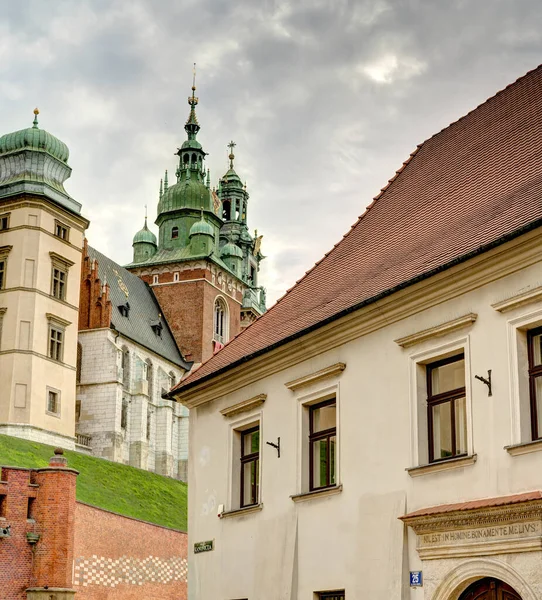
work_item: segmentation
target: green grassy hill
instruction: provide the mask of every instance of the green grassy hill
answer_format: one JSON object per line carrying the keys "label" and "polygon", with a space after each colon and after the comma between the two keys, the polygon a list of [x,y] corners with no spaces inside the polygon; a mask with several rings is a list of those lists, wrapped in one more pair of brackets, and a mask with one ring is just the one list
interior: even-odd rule
{"label": "green grassy hill", "polygon": [[[128,466],[75,452],[65,450],[64,454],[68,461],[68,466],[81,472],[77,479],[77,500],[124,515],[184,531],[187,529],[187,487],[185,483]],[[54,447],[0,434],[0,465],[30,468],[46,467],[53,453]]]}

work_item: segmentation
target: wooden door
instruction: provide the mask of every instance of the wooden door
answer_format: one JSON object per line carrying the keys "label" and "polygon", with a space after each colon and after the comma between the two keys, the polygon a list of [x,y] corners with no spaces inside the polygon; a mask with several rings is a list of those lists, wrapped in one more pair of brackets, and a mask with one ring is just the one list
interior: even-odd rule
{"label": "wooden door", "polygon": [[461,596],[459,600],[522,600],[515,590],[506,584],[499,580],[491,578],[485,578],[470,585]]}

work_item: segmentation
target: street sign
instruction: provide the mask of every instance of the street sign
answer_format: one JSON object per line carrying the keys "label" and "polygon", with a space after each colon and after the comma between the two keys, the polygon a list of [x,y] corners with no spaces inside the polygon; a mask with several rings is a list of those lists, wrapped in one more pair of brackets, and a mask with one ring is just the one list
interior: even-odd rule
{"label": "street sign", "polygon": [[208,541],[198,542],[194,544],[194,554],[211,551],[214,550],[214,540],[212,540]]}
{"label": "street sign", "polygon": [[413,587],[422,587],[423,585],[423,576],[422,571],[410,571],[410,586]]}

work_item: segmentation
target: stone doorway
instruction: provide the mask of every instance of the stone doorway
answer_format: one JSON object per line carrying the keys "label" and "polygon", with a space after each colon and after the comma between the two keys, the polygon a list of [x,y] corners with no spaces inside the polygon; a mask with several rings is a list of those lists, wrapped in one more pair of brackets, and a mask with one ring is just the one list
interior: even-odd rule
{"label": "stone doorway", "polygon": [[485,578],[470,585],[461,595],[459,600],[522,600],[520,595],[511,587],[498,579],[490,578]]}

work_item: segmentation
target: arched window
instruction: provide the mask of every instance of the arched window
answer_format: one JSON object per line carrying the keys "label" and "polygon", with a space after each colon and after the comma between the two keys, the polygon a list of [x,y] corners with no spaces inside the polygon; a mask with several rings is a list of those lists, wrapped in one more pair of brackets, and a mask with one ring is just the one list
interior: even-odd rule
{"label": "arched window", "polygon": [[154,393],[153,385],[154,381],[153,374],[153,367],[151,359],[147,359],[144,364],[144,377],[148,382],[148,391],[149,401],[152,402],[153,400],[153,391]]}
{"label": "arched window", "polygon": [[177,239],[179,236],[179,231],[178,227],[173,227],[172,229],[171,238],[173,239]]}
{"label": "arched window", "polygon": [[222,216],[223,220],[230,220],[231,210],[231,205],[229,200],[224,200],[223,205]]}
{"label": "arched window", "polygon": [[194,152],[192,155],[192,164],[197,164],[197,156]]}
{"label": "arched window", "polygon": [[228,309],[225,300],[221,297],[217,297],[215,301],[214,310],[214,326],[213,339],[222,344],[226,343],[228,340]]}
{"label": "arched window", "polygon": [[121,359],[122,379],[124,388],[129,390],[130,386],[130,354],[128,348],[124,345],[121,350],[122,354],[121,355]]}
{"label": "arched window", "polygon": [[183,163],[185,163],[185,164],[189,162],[189,156],[188,154],[184,154],[183,159]]}

